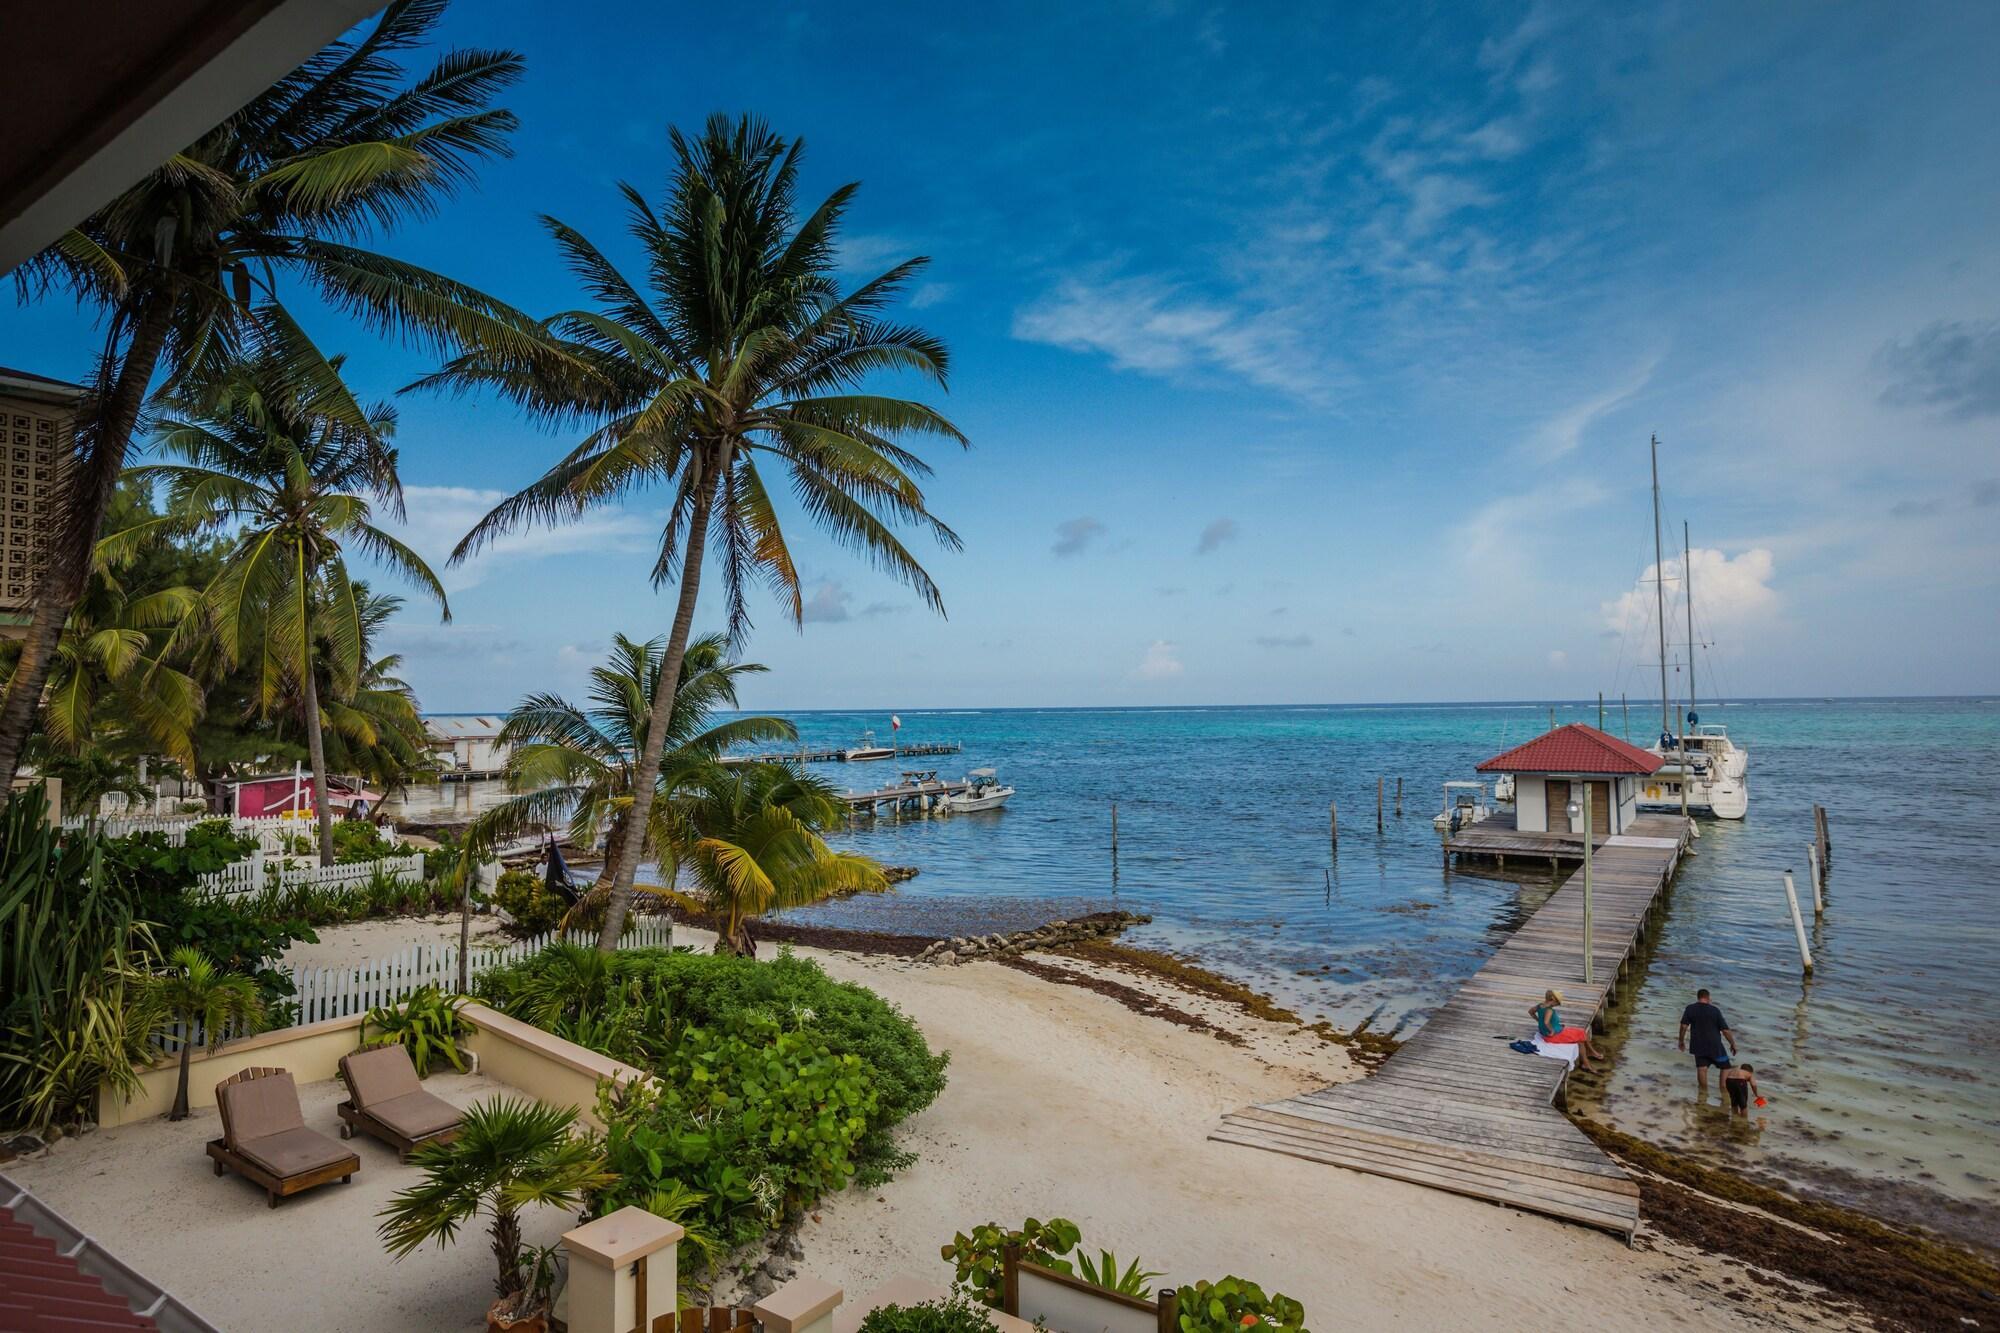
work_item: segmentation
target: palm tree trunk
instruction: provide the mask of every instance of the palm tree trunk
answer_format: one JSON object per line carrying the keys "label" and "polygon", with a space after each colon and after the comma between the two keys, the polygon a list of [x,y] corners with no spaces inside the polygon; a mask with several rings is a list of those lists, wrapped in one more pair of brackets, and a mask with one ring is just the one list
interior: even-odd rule
{"label": "palm tree trunk", "polygon": [[331,812],[327,801],[325,776],[325,759],[315,671],[309,657],[304,672],[304,717],[312,775],[312,787],[320,847],[320,864],[325,867],[334,864]]}
{"label": "palm tree trunk", "polygon": [[31,624],[0,708],[0,801],[10,789],[26,742],[33,732],[45,688],[56,659],[56,647],[70,611],[83,591],[99,531],[168,332],[171,307],[157,298],[145,307],[112,384],[95,405],[96,419],[85,424],[86,435],[95,435],[87,457],[75,460],[61,502],[62,522],[50,538],[34,597]]}
{"label": "palm tree trunk", "polygon": [[732,457],[731,445],[724,443],[718,467],[697,492],[682,563],[682,576],[675,616],[656,681],[645,739],[633,780],[632,801],[623,831],[615,846],[616,868],[598,944],[599,951],[609,952],[616,948],[629,907],[635,875],[642,853],[679,677],[697,602],[709,520],[715,497],[727,473]]}
{"label": "palm tree trunk", "polygon": [[190,1021],[185,1026],[180,1055],[177,1091],[169,1117],[170,1122],[185,1120],[190,1115],[189,1096],[191,1053],[193,1041],[193,1025]]}
{"label": "palm tree trunk", "polygon": [[496,1284],[496,1295],[507,1296],[522,1290],[525,1284],[521,1274],[521,1230],[517,1214],[497,1207],[491,1227],[492,1247],[498,1270]]}

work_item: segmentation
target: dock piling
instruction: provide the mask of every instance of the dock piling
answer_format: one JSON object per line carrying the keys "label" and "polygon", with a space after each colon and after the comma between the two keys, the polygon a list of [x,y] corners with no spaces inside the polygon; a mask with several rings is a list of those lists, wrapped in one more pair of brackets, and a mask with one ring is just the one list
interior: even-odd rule
{"label": "dock piling", "polygon": [[1111,803],[1110,847],[1113,879],[1116,880],[1118,871],[1118,808],[1117,803],[1114,799]]}
{"label": "dock piling", "polygon": [[1824,807],[1816,803],[1813,807],[1816,835],[1819,847],[1822,870],[1830,868],[1830,838],[1826,813]]}
{"label": "dock piling", "polygon": [[1330,853],[1337,859],[1338,836],[1337,801],[1329,801],[1329,810]]}
{"label": "dock piling", "polygon": [[1802,963],[1803,971],[1809,976],[1813,970],[1813,962],[1794,885],[1792,871],[1788,869],[1783,872],[1783,883]]}
{"label": "dock piling", "polygon": [[1384,827],[1384,798],[1385,782],[1384,778],[1378,776],[1377,823],[1378,833],[1382,832]]}
{"label": "dock piling", "polygon": [[1824,911],[1823,873],[1819,857],[1817,844],[1809,841],[1808,848],[1809,873],[1813,892],[1815,917],[1822,915]]}
{"label": "dock piling", "polygon": [[1395,800],[1395,815],[1400,818],[1403,813],[1403,795],[1404,779],[1399,776],[1396,789]]}

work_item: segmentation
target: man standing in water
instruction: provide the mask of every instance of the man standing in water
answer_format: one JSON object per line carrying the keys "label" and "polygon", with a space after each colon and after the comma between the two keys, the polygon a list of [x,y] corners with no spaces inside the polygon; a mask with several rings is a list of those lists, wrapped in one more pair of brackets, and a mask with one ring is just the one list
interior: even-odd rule
{"label": "man standing in water", "polygon": [[1701,1100],[1705,1100],[1708,1087],[1708,1069],[1712,1065],[1722,1069],[1727,1068],[1736,1049],[1735,1039],[1721,1010],[1712,1002],[1707,988],[1697,991],[1696,1001],[1685,1008],[1680,1022],[1678,1044],[1682,1052],[1689,1051],[1691,1038]]}

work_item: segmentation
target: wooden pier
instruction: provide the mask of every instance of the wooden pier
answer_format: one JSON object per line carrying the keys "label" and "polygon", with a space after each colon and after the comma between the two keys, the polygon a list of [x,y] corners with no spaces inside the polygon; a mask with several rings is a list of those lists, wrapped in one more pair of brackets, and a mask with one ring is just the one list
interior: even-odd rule
{"label": "wooden pier", "polygon": [[[849,762],[847,752],[850,748],[813,750],[802,747],[796,751],[774,751],[751,755],[724,756],[720,762],[726,765],[761,763],[808,763]],[[882,748],[892,751],[878,757],[882,759],[897,759],[961,753],[962,744],[958,742],[917,742]]]}
{"label": "wooden pier", "polygon": [[[1656,923],[1665,892],[1690,838],[1687,820],[1648,813],[1621,836],[1598,835],[1592,844],[1593,974],[1600,984],[1586,987],[1583,979],[1581,874],[1572,875],[1420,1029],[1371,1076],[1227,1115],[1210,1137],[1437,1188],[1608,1230],[1630,1238],[1639,1222],[1637,1185],[1556,1108],[1569,1067],[1560,1060],[1512,1051],[1507,1043],[1535,1032],[1529,1010],[1552,987],[1564,993],[1564,1022],[1599,1028],[1637,947]],[[1509,816],[1496,816],[1455,834],[1446,847],[1455,854],[1580,859],[1581,838],[1520,833]]]}
{"label": "wooden pier", "polygon": [[898,783],[871,791],[842,793],[838,798],[848,805],[849,815],[907,814],[925,814],[931,812],[941,798],[970,790],[970,782],[965,780],[949,781],[939,780],[934,772],[905,772]]}

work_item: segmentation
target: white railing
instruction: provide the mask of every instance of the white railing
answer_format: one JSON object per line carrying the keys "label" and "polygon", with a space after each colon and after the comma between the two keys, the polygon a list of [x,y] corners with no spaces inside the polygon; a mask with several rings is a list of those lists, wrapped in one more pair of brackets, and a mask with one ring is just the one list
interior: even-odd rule
{"label": "white railing", "polygon": [[166,815],[108,815],[100,817],[74,816],[63,818],[61,826],[64,831],[79,831],[93,824],[106,837],[119,838],[142,832],[163,833],[170,845],[183,845],[187,830],[205,818],[200,816]]}
{"label": "white railing", "polygon": [[268,864],[266,851],[261,847],[248,858],[202,876],[197,882],[197,890],[211,896],[228,896],[259,892],[269,888],[287,889],[301,887],[328,889],[369,883],[378,873],[402,883],[423,883],[425,861],[421,853],[325,866],[287,859]]}
{"label": "white railing", "polygon": [[[79,831],[92,824],[107,838],[120,838],[139,833],[160,833],[173,846],[184,845],[187,831],[197,824],[219,820],[221,816],[206,814],[135,814],[131,815],[104,815],[94,819],[84,816],[65,817],[61,826],[65,831]],[[318,829],[313,820],[275,816],[229,818],[231,832],[240,837],[256,837],[259,849],[266,854],[288,852],[294,843],[315,844]],[[382,835],[392,843],[396,836],[394,826],[383,826]]]}
{"label": "white railing", "polygon": [[[344,967],[306,967],[291,969],[300,1025],[352,1016],[402,999],[427,984],[449,993],[457,990],[459,953],[456,944],[414,946],[398,955]],[[467,984],[489,970],[532,958],[560,937],[553,931],[498,947],[475,947],[467,954]],[[622,949],[672,946],[672,922],[661,918],[641,918],[626,933],[618,945]],[[570,932],[565,938],[572,944],[594,946],[596,933]]]}

